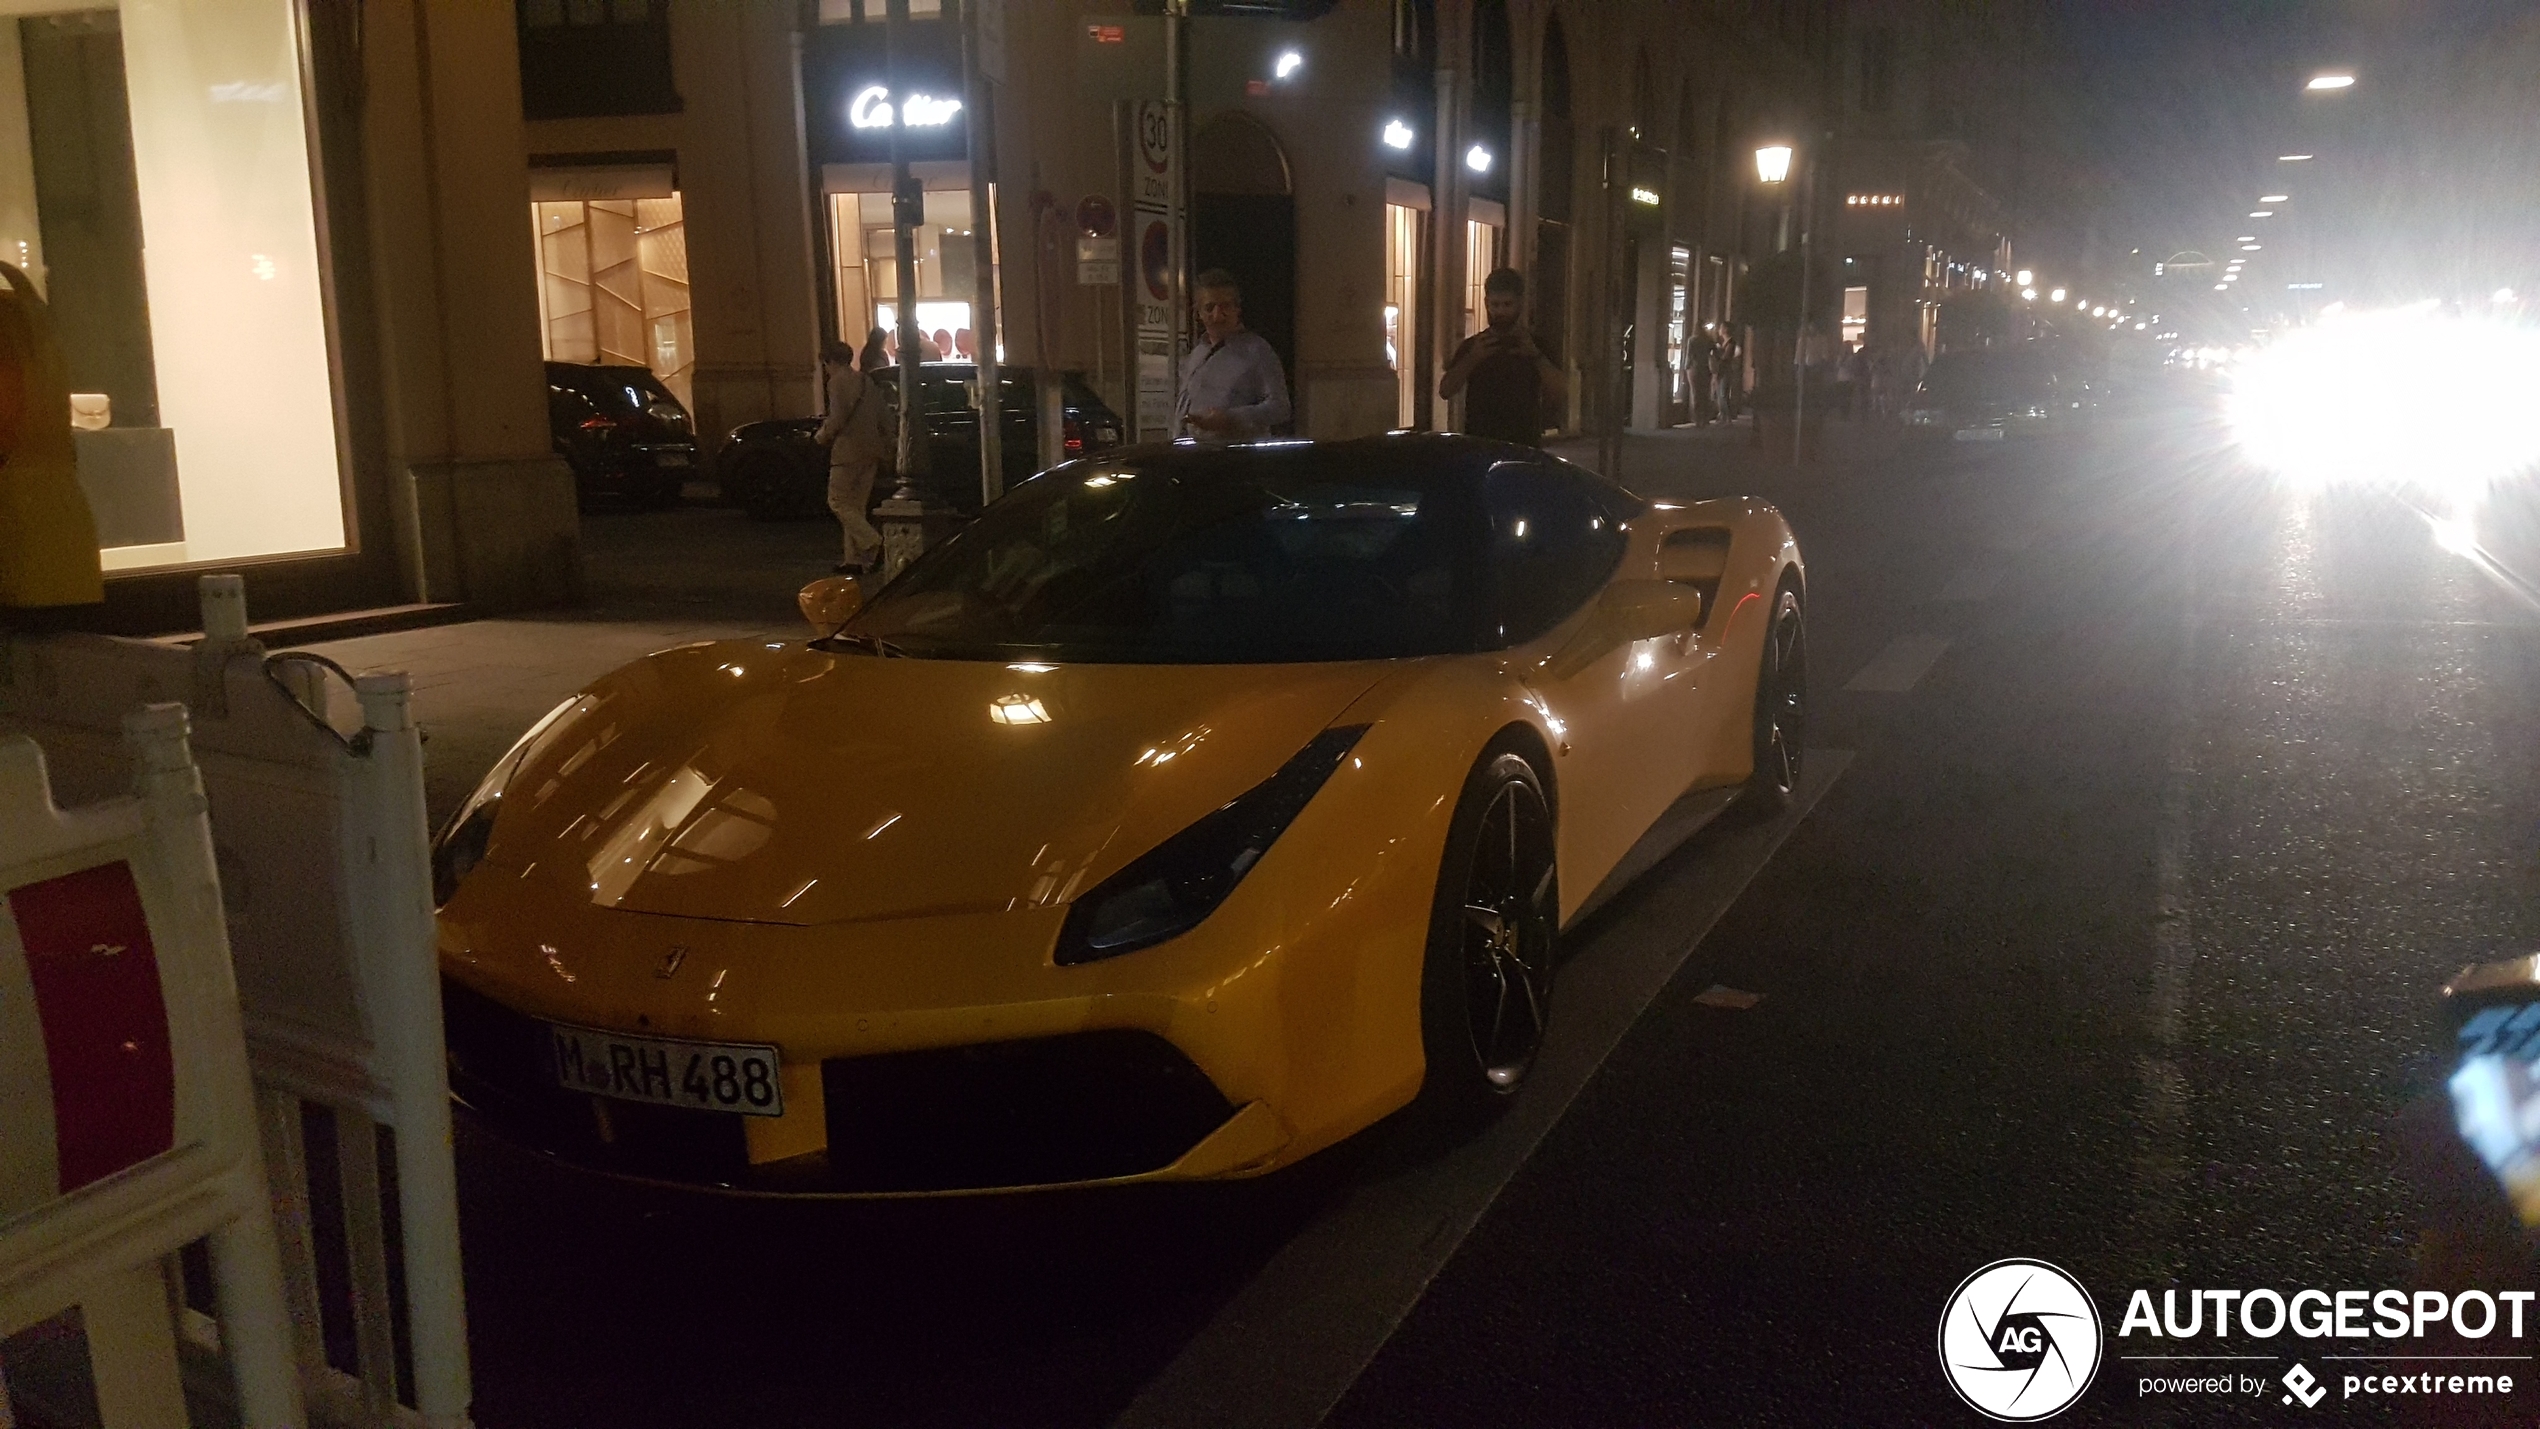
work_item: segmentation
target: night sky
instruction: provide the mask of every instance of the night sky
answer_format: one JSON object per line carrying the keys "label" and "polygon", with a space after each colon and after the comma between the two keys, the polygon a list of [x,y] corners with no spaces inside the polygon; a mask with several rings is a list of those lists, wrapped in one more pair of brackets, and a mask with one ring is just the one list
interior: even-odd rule
{"label": "night sky", "polygon": [[[2540,6],[2525,0],[2380,0],[2364,3],[2261,3],[2257,0],[2056,0],[2055,9],[2085,80],[2076,135],[2102,179],[2101,235],[2118,256],[2139,245],[2151,258],[2193,248],[2220,260],[2241,256],[2238,238],[2255,234],[2262,244],[2236,297],[2264,319],[2271,305],[2342,300],[2362,306],[2434,298],[2481,304],[2497,286],[2540,291]],[[2306,94],[2304,82],[2320,72],[2354,73],[2351,90]],[[2315,294],[2291,293],[2289,282],[2322,282]],[[2290,203],[2260,205],[2269,193],[2291,194]],[[2316,154],[2308,163],[2279,162],[2290,153]],[[2274,218],[2247,217],[2261,206],[2276,209]]]}

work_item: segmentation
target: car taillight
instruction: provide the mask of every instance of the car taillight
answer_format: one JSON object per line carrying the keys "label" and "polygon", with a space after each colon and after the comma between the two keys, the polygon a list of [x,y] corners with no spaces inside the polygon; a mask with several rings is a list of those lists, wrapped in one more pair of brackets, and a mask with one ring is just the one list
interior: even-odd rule
{"label": "car taillight", "polygon": [[1085,449],[1085,435],[1082,423],[1076,418],[1068,418],[1064,420],[1064,449],[1071,456],[1081,455]]}
{"label": "car taillight", "polygon": [[616,424],[614,420],[604,415],[593,415],[578,424],[583,431],[603,431],[612,430]]}

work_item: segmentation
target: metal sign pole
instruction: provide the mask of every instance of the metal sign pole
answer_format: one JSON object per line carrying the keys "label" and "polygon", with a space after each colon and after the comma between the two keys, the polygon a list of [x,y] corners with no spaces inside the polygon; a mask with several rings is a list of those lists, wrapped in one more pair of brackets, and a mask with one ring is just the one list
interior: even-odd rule
{"label": "metal sign pole", "polygon": [[916,189],[904,143],[907,91],[902,82],[900,57],[909,15],[909,0],[887,0],[885,33],[886,53],[885,65],[892,115],[888,133],[892,174],[894,249],[896,275],[895,320],[898,341],[899,417],[896,450],[897,481],[893,501],[915,501],[913,474],[916,430],[922,406],[918,390],[921,333],[916,314],[917,281],[913,230],[922,220],[922,194]]}
{"label": "metal sign pole", "polygon": [[1170,171],[1168,177],[1168,230],[1170,234],[1170,318],[1173,409],[1179,411],[1181,371],[1190,340],[1191,309],[1188,214],[1188,72],[1187,57],[1189,0],[1167,0],[1165,18],[1166,101]]}
{"label": "metal sign pole", "polygon": [[977,414],[982,506],[995,502],[1003,493],[1002,392],[997,346],[998,324],[994,200],[997,175],[993,83],[986,43],[990,8],[1000,0],[967,0],[963,38],[966,121],[970,163],[972,241],[976,279],[972,327],[977,379]]}

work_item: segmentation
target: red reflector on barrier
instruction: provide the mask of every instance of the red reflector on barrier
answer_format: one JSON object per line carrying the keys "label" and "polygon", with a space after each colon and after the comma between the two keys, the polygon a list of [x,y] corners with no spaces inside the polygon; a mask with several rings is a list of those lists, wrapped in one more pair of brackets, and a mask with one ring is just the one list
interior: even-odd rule
{"label": "red reflector on barrier", "polygon": [[174,1093],[170,1035],[155,954],[137,887],[128,864],[117,862],[9,890],[8,901],[24,947],[50,1070],[60,1191],[66,1194],[172,1148]]}

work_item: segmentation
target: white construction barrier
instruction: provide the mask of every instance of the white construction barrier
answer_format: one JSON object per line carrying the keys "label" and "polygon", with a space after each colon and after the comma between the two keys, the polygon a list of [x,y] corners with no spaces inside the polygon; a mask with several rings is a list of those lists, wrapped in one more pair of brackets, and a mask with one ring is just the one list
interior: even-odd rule
{"label": "white construction barrier", "polygon": [[[27,733],[43,745],[62,786],[103,790],[112,770],[104,734],[134,703],[181,698],[193,707],[195,739],[224,886],[238,985],[306,1399],[317,1421],[373,1429],[464,1429],[471,1400],[420,748],[403,673],[344,677],[352,698],[328,698],[341,670],[312,655],[268,655],[249,636],[235,576],[205,578],[205,639],[192,647],[85,635],[0,639],[0,730]],[[340,1215],[350,1301],[322,1296],[314,1217]],[[322,1327],[328,1316],[349,1316],[356,1363],[329,1364]],[[391,1257],[403,1265],[403,1317],[392,1296]],[[333,1157],[303,1134],[332,1128]],[[409,1373],[399,1375],[399,1330]],[[394,1139],[383,1175],[382,1140]]]}
{"label": "white construction barrier", "polygon": [[138,772],[139,795],[66,810],[57,807],[41,750],[25,737],[0,737],[0,1335],[80,1308],[98,1405],[107,1429],[164,1429],[188,1423],[166,1268],[169,1256],[209,1237],[221,1327],[241,1424],[250,1429],[292,1429],[303,1422],[293,1346],[202,788],[187,748],[184,708],[154,703],[122,722]]}

